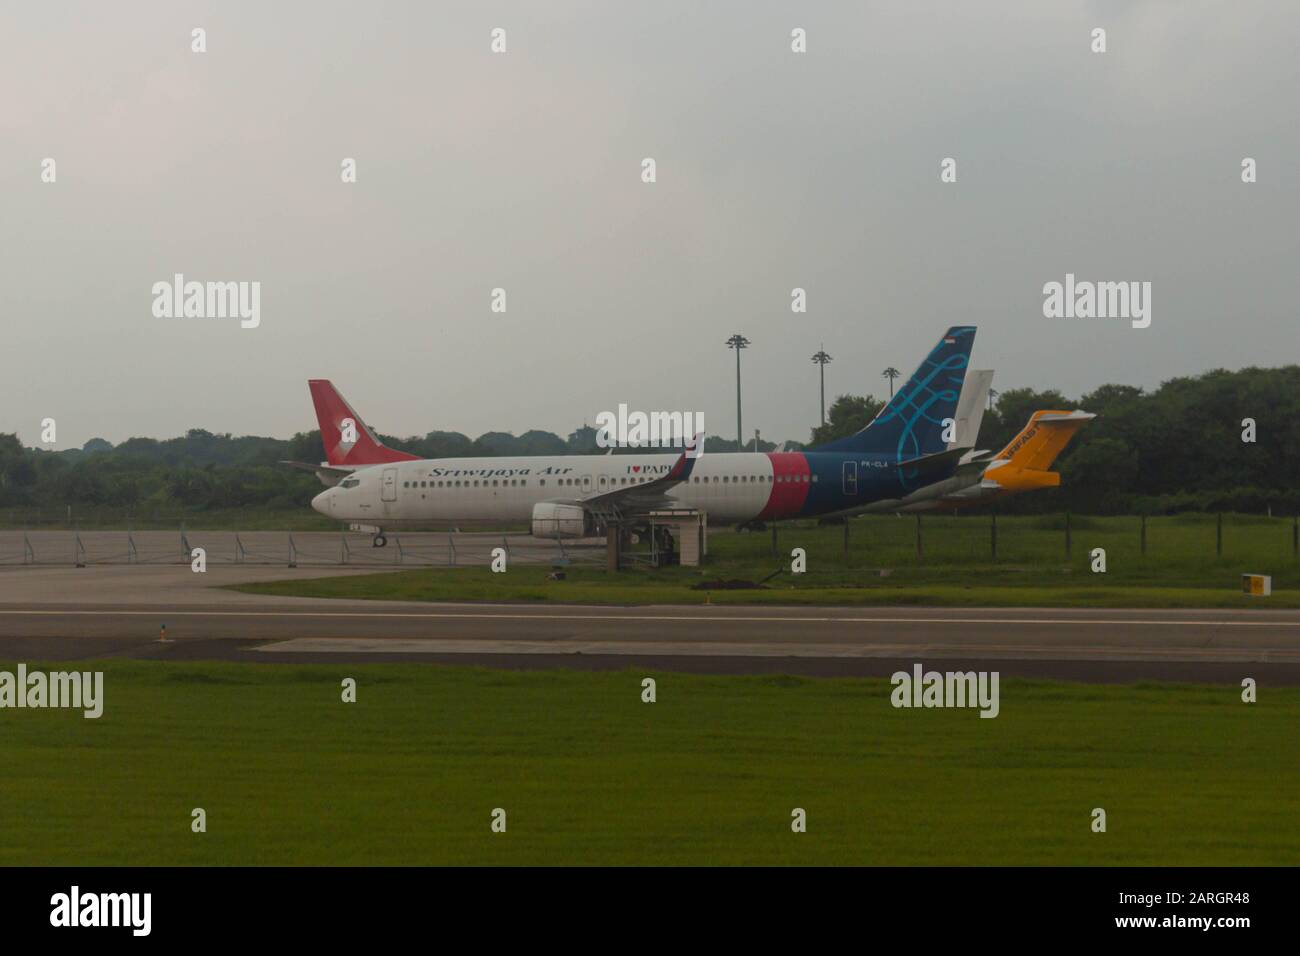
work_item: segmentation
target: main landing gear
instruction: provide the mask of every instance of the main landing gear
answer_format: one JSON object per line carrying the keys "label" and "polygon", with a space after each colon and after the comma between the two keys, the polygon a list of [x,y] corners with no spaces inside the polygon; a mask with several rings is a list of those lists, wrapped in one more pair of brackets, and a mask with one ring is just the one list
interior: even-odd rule
{"label": "main landing gear", "polygon": [[372,540],[372,547],[377,548],[382,548],[386,546],[387,540],[385,535],[381,532],[375,534]]}

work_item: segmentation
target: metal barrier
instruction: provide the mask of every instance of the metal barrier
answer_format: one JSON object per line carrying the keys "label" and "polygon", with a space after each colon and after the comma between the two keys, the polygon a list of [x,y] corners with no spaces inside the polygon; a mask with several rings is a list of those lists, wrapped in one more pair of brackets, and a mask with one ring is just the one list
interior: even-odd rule
{"label": "metal barrier", "polygon": [[203,548],[208,565],[306,566],[391,567],[465,567],[490,565],[494,549],[503,548],[511,564],[572,564],[576,560],[598,565],[604,560],[604,542],[564,542],[496,532],[409,532],[389,535],[386,547],[373,548],[371,534],[346,532],[202,531],[183,528],[171,531],[0,530],[0,567],[116,565],[189,565],[195,548]]}

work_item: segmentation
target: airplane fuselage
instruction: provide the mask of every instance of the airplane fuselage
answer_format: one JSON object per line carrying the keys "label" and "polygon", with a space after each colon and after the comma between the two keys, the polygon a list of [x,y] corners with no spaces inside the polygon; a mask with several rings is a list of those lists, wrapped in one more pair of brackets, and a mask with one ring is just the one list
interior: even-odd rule
{"label": "airplane fuselage", "polygon": [[[490,521],[527,522],[538,502],[559,501],[577,503],[667,475],[679,456],[675,454],[625,454],[621,455],[508,458],[451,458],[399,462],[366,467],[315,498],[312,507],[333,518],[387,527],[420,522]],[[904,473],[895,457],[863,453],[776,452],[703,454],[696,460],[689,478],[665,492],[675,506],[704,510],[713,522],[728,523],[816,516],[851,509],[884,498],[900,498],[936,477],[928,474],[923,481]]]}

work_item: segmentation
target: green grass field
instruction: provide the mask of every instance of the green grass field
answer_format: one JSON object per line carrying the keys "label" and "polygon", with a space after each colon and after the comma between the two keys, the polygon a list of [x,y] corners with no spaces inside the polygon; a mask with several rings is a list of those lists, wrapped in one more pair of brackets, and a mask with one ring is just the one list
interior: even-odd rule
{"label": "green grass field", "polygon": [[[0,790],[1,864],[963,864],[1300,864],[1300,734],[1300,689],[1264,689],[1258,704],[1241,704],[1238,688],[1170,685],[1100,686],[1008,680],[1001,687],[1001,716],[982,720],[974,710],[895,710],[886,680],[684,676],[656,672],[658,702],[640,702],[642,672],[505,672],[423,665],[301,666],[113,661],[93,665],[105,671],[105,715],[96,722],[71,711],[2,710],[5,784]],[[358,680],[358,703],[339,701],[343,676]],[[490,813],[499,806],[507,812],[507,833],[490,832]],[[808,833],[790,832],[794,807],[808,811]],[[1108,832],[1090,832],[1093,807],[1107,810]],[[207,833],[191,833],[191,809],[207,810]]]}
{"label": "green grass field", "polygon": [[[955,517],[927,516],[922,523],[922,554],[916,554],[916,521],[887,515],[853,521],[846,554],[842,528],[804,523],[780,526],[776,558],[769,534],[712,530],[708,563],[704,567],[631,570],[616,574],[592,567],[570,567],[565,581],[547,581],[548,567],[519,564],[498,575],[485,567],[424,569],[405,572],[250,585],[242,589],[267,594],[444,601],[545,601],[616,604],[725,604],[1169,607],[1257,608],[1300,607],[1300,563],[1292,552],[1292,521],[1237,515],[1224,518],[1222,555],[1217,555],[1215,516],[1191,515],[1148,520],[1146,554],[1142,553],[1139,518],[1073,518],[1071,557],[1066,557],[1062,516],[999,518],[997,559],[992,557],[990,516]],[[720,579],[759,581],[778,567],[787,569],[760,590],[695,589],[702,582]],[[1253,598],[1239,591],[1242,572],[1272,574],[1274,591],[1270,598]],[[793,548],[805,549],[808,569],[802,574],[789,573]],[[1106,550],[1106,573],[1093,573],[1091,552],[1097,547]]]}

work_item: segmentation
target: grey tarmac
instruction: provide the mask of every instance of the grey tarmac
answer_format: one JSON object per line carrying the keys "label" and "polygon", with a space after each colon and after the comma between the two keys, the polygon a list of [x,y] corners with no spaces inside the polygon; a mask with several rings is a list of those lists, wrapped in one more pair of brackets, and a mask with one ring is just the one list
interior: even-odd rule
{"label": "grey tarmac", "polygon": [[[1162,610],[662,606],[638,607],[353,601],[249,595],[213,587],[232,582],[357,573],[349,570],[224,567],[196,576],[186,567],[9,568],[0,573],[0,660],[50,661],[117,657],[186,660],[230,660],[269,663],[400,661],[520,668],[622,669],[634,666],[669,671],[837,676],[887,675],[916,663],[943,662],[945,668],[996,669],[1005,675],[1101,682],[1156,680],[1238,684],[1246,676],[1265,684],[1300,685],[1300,610]],[[158,641],[163,624],[169,641]]]}

